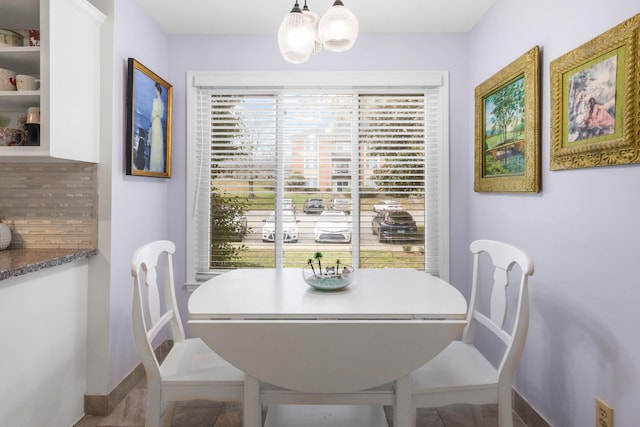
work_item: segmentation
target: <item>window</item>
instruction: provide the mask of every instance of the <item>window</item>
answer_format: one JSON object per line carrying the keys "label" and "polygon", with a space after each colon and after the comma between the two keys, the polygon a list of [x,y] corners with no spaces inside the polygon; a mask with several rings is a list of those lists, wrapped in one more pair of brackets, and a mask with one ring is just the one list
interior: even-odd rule
{"label": "window", "polygon": [[[446,74],[440,73],[328,73],[310,75],[303,73],[190,73],[188,80],[194,82],[188,93],[188,190],[189,216],[187,220],[188,282],[194,283],[222,269],[252,267],[302,267],[318,250],[329,263],[335,260],[358,267],[413,267],[448,278],[448,182],[447,99]],[[392,198],[403,213],[396,215],[379,215],[377,208]],[[343,218],[339,227],[332,227],[320,219],[322,211],[338,212]]]}
{"label": "window", "polygon": [[315,152],[317,148],[316,149],[317,146],[316,141],[312,140],[308,140],[304,142],[304,150],[310,152]]}

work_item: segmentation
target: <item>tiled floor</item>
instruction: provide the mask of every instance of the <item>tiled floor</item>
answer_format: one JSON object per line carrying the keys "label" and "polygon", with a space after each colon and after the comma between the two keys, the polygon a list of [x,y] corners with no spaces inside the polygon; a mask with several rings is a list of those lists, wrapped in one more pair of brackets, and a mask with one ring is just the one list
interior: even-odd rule
{"label": "tiled floor", "polygon": [[[173,427],[242,427],[242,409],[241,404],[233,403],[198,401],[178,402],[172,424]],[[447,407],[435,409],[422,409],[418,411],[418,427],[497,427],[496,408],[492,405],[475,406],[469,405],[453,405]],[[73,427],[137,427],[144,426],[144,416],[146,381],[142,380],[114,410],[110,415],[102,417],[94,416],[86,416]],[[514,427],[528,427],[517,417],[514,413]]]}

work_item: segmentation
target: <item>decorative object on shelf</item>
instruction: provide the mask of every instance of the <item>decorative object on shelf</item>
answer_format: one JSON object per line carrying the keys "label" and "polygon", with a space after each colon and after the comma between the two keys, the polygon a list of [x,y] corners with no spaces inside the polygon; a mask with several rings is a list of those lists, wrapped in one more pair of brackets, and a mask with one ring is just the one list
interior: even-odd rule
{"label": "decorative object on shelf", "polygon": [[38,90],[39,82],[41,81],[34,76],[22,74],[18,74],[20,75],[16,75],[16,89],[19,91],[33,91]]}
{"label": "decorative object on shelf", "polygon": [[133,58],[128,58],[127,105],[126,169],[126,174],[144,176],[167,178],[171,178],[171,140],[172,118],[172,86],[153,72]]}
{"label": "decorative object on shelf", "polygon": [[540,83],[539,46],[536,46],[475,88],[475,169],[474,192],[527,192],[536,193],[540,191]]}
{"label": "decorative object on shelf", "polygon": [[24,143],[25,146],[40,146],[40,107],[29,107],[27,111],[25,123],[23,127],[25,136]]}
{"label": "decorative object on shelf", "polygon": [[17,91],[16,84],[16,75],[15,71],[8,69],[0,68],[0,91]]}
{"label": "decorative object on shelf", "polygon": [[640,13],[556,59],[550,63],[551,102],[551,137],[550,170],[559,170],[640,163],[640,89],[640,52],[638,40],[640,40]]}
{"label": "decorative object on shelf", "polygon": [[20,146],[24,144],[25,138],[25,132],[20,129],[17,129],[5,127],[0,127],[0,146]]}
{"label": "decorative object on shelf", "polygon": [[0,29],[0,46],[23,46],[24,40],[23,36],[16,32],[11,30],[5,29]]}
{"label": "decorative object on shelf", "polygon": [[26,114],[25,123],[38,124],[40,123],[40,108],[38,107],[29,107]]}
{"label": "decorative object on shelf", "polygon": [[4,250],[5,249],[10,245],[12,237],[11,231],[8,225],[4,224],[5,223],[0,223],[0,250]]}
{"label": "decorative object on shelf", "polygon": [[322,48],[334,52],[343,52],[350,49],[356,41],[358,34],[358,21],[354,14],[345,6],[341,0],[335,0],[333,4],[321,18],[309,9],[306,0],[302,10],[296,0],[291,12],[285,16],[278,30],[278,44],[284,59],[291,63],[298,64],[306,62],[312,54],[318,53]]}
{"label": "decorative object on shelf", "polygon": [[323,290],[335,290],[342,289],[349,285],[353,282],[355,275],[355,270],[352,266],[346,265],[341,265],[340,260],[336,260],[335,264],[327,266],[323,269],[321,260],[323,256],[321,252],[316,252],[314,257],[317,262],[317,266],[314,265],[313,259],[309,259],[306,266],[302,270],[303,278],[308,285],[316,289]]}
{"label": "decorative object on shelf", "polygon": [[28,29],[29,46],[34,46],[32,47],[40,46],[40,31],[37,29],[30,29],[29,31]]}
{"label": "decorative object on shelf", "polygon": [[24,143],[25,146],[40,146],[40,123],[25,123],[24,128],[24,132],[25,136]]}

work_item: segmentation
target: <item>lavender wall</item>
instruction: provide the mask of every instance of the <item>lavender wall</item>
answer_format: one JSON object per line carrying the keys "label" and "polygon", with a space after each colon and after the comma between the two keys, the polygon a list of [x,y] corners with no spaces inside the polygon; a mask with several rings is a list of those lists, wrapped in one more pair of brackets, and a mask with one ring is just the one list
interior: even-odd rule
{"label": "lavender wall", "polygon": [[[542,47],[542,193],[535,195],[473,193],[470,180],[452,189],[465,192],[469,207],[467,240],[490,238],[508,241],[527,249],[536,261],[536,271],[531,281],[532,310],[530,332],[515,384],[516,389],[555,426],[578,427],[594,425],[594,400],[597,395],[614,407],[616,426],[638,426],[638,404],[640,397],[640,344],[636,338],[639,315],[640,287],[635,269],[640,251],[640,223],[636,217],[640,205],[640,166],[621,166],[549,172],[550,97],[549,62],[639,12],[639,1],[609,0],[605,7],[601,1],[589,0],[560,2],[552,0],[499,0],[469,35],[469,87],[475,87],[535,45]],[[467,145],[465,152],[453,160],[456,169],[473,167],[473,150]],[[473,138],[473,123],[469,119],[466,124],[468,141]],[[472,109],[472,97],[466,97],[467,108]],[[457,264],[461,258],[453,257],[452,264]]]}
{"label": "lavender wall", "polygon": [[129,0],[114,0],[113,83],[112,95],[113,117],[113,130],[111,152],[111,200],[105,200],[108,196],[101,193],[100,198],[104,203],[111,203],[110,218],[101,218],[101,222],[109,222],[112,229],[110,247],[109,342],[110,367],[109,372],[109,392],[140,362],[134,345],[131,322],[131,314],[133,287],[130,271],[131,255],[138,246],[151,240],[167,238],[167,225],[170,221],[168,205],[174,203],[168,192],[171,181],[159,178],[125,176],[124,169],[125,127],[125,105],[127,65],[127,57],[133,57],[164,79],[168,79],[167,36],[136,3]]}
{"label": "lavender wall", "polygon": [[[174,86],[174,135],[173,142],[174,176],[170,184],[171,202],[170,213],[170,237],[180,247],[185,247],[185,171],[186,159],[185,100],[186,71],[222,71],[384,71],[445,70],[450,73],[450,87],[451,121],[450,138],[452,159],[464,159],[470,143],[466,131],[466,123],[469,119],[468,104],[470,90],[467,81],[467,34],[361,34],[351,51],[344,53],[321,52],[302,65],[292,65],[283,60],[277,48],[277,41],[275,34],[266,35],[173,35],[169,37],[169,80]],[[451,280],[465,289],[469,274],[467,270],[468,242],[466,228],[467,196],[464,190],[472,176],[465,162],[453,161],[451,167],[451,189],[460,189],[451,192],[452,239],[451,245],[452,259],[464,260],[465,267],[460,269],[457,262],[453,261]],[[184,251],[179,251],[177,258],[176,276],[184,281],[186,277]],[[187,294],[180,288],[181,310],[186,311]]]}

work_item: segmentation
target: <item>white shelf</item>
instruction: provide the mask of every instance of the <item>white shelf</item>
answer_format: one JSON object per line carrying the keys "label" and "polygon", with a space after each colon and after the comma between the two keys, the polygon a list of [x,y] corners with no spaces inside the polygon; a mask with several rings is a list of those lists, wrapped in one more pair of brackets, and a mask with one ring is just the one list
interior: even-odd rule
{"label": "white shelf", "polygon": [[25,111],[29,107],[40,106],[40,90],[35,91],[0,91],[0,111]]}
{"label": "white shelf", "polygon": [[42,146],[0,146],[0,159],[4,162],[11,161],[18,162],[23,161],[26,159],[32,160],[34,159],[50,161],[47,148]]}
{"label": "white shelf", "polygon": [[0,49],[0,63],[2,68],[10,69],[16,72],[16,74],[25,74],[40,75],[40,47],[6,47],[2,46]]}

